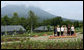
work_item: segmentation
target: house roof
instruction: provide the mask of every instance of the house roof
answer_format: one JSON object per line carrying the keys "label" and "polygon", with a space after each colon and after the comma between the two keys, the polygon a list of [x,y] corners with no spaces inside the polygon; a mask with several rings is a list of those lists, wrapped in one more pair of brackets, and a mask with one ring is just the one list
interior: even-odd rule
{"label": "house roof", "polygon": [[13,30],[20,31],[18,30],[22,29],[22,31],[27,31],[20,25],[9,25],[5,26],[1,26],[1,32],[10,31],[15,31]]}
{"label": "house roof", "polygon": [[[44,30],[48,30],[47,26],[40,26],[40,27],[33,29],[36,30],[42,30],[40,31]],[[49,28],[52,30],[52,27]]]}

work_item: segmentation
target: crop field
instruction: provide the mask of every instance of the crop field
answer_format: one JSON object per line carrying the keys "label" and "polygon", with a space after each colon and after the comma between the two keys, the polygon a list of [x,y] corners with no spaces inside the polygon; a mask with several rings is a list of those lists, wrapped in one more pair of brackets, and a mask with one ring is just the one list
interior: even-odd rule
{"label": "crop field", "polygon": [[[4,38],[9,37],[30,37],[28,36],[33,37],[34,35],[43,36],[44,34],[51,35],[53,34],[53,32],[39,32],[37,33],[35,32],[31,34],[32,33],[27,33],[27,32],[23,34],[17,34],[13,36],[14,35],[10,35],[2,36],[0,37],[2,38],[6,37]],[[29,36],[29,34],[30,34],[30,35]]]}
{"label": "crop field", "polygon": [[76,41],[69,41],[65,42],[57,41],[59,42],[51,41],[44,42],[40,41],[34,41],[28,40],[25,42],[13,43],[7,44],[3,44],[1,45],[1,49],[83,49],[83,41],[78,40]]}
{"label": "crop field", "polygon": [[[50,39],[48,37],[50,37],[51,35],[53,35],[53,32],[39,32],[39,33],[32,33],[32,34],[29,33],[29,34],[26,33],[25,34],[18,34],[13,36],[12,35],[7,35],[7,36],[1,36],[1,49],[83,49],[83,34],[81,34],[81,32],[83,32],[82,30],[83,30],[82,28],[79,30],[76,29],[76,31],[80,32],[80,33],[76,33],[77,34],[77,37],[74,37],[74,38],[54,38],[54,39]],[[38,36],[35,36],[35,35],[38,35]],[[19,41],[19,42],[16,42],[16,41]],[[30,35],[29,35],[30,34]],[[8,43],[9,42],[9,43]]]}
{"label": "crop field", "polygon": [[[49,36],[44,36],[36,37],[26,38],[28,37],[24,38],[5,38],[5,41],[1,41],[3,42],[7,42],[3,44],[1,44],[1,49],[83,49],[83,40],[80,38],[84,37],[80,35],[82,35],[81,33],[78,37],[74,38],[62,38],[52,39],[48,39]],[[10,41],[14,43],[6,43]],[[14,42],[16,41],[20,41],[21,42]],[[14,40],[9,40],[12,39]],[[80,37],[79,38],[79,36],[80,36]],[[16,40],[16,39],[17,39],[18,40]],[[25,40],[26,40],[26,41],[25,42]]]}

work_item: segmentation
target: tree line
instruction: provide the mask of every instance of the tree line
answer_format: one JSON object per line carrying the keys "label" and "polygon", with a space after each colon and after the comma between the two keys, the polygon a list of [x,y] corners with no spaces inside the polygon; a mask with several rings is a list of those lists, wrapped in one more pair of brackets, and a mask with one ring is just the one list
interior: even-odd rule
{"label": "tree line", "polygon": [[37,27],[42,26],[48,26],[49,29],[49,26],[54,26],[61,25],[59,26],[63,25],[66,25],[67,27],[68,24],[73,25],[76,27],[82,27],[83,26],[83,22],[75,21],[73,22],[69,20],[63,21],[62,17],[60,16],[49,19],[43,20],[44,21],[39,23],[38,20],[39,19],[37,15],[32,11],[31,10],[28,12],[29,16],[27,18],[23,17],[19,17],[17,12],[14,12],[12,17],[8,17],[8,15],[6,15],[2,17],[1,18],[1,25],[22,25],[26,30],[30,30],[32,34],[32,30]]}

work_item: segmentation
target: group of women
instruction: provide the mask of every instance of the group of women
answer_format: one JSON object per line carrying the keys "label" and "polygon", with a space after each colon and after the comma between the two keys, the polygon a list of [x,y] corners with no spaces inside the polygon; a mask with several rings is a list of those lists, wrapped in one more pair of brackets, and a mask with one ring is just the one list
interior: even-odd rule
{"label": "group of women", "polygon": [[73,25],[72,24],[71,28],[69,24],[67,28],[66,25],[62,25],[60,28],[58,24],[57,28],[55,25],[54,28],[54,35],[55,37],[57,33],[57,37],[58,36],[62,35],[60,36],[67,35],[73,35],[75,30]]}

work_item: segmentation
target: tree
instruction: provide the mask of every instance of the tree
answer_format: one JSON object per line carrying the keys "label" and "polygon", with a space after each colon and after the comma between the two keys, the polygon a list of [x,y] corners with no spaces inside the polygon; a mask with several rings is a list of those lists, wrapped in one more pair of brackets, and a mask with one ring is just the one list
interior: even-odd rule
{"label": "tree", "polygon": [[47,25],[51,25],[51,19],[47,19],[45,20],[44,20],[42,24],[45,26]]}
{"label": "tree", "polygon": [[50,30],[50,25],[47,25],[47,28],[49,32]]}
{"label": "tree", "polygon": [[6,23],[5,24],[4,18],[1,18],[1,25],[5,25]]}
{"label": "tree", "polygon": [[27,18],[21,17],[20,17],[18,21],[19,23],[19,25],[22,25],[25,29],[28,21],[25,19]]}
{"label": "tree", "polygon": [[36,15],[34,14],[35,13],[30,10],[29,13],[29,18],[27,19],[29,22],[31,29],[31,33],[34,32],[32,31],[37,22],[37,18],[38,19]]}
{"label": "tree", "polygon": [[62,25],[64,25],[68,26],[69,23],[70,26],[74,23],[69,20],[65,20],[67,21],[62,21]]}
{"label": "tree", "polygon": [[74,24],[75,27],[79,27],[79,21],[75,21]]}
{"label": "tree", "polygon": [[61,25],[62,19],[60,16],[50,19],[47,19],[43,21],[43,24],[46,25],[56,26],[57,25]]}
{"label": "tree", "polygon": [[8,15],[6,15],[2,18],[1,19],[1,24],[4,25],[10,25],[10,17],[9,19]]}
{"label": "tree", "polygon": [[83,22],[82,20],[79,24],[79,27],[83,27]]}
{"label": "tree", "polygon": [[61,25],[62,19],[62,18],[58,16],[59,17],[56,17],[52,19],[51,20],[51,25],[56,26],[57,25]]}
{"label": "tree", "polygon": [[13,25],[19,25],[19,20],[20,20],[18,16],[18,14],[19,13],[15,12],[14,11],[13,16],[11,19],[12,22],[10,23]]}
{"label": "tree", "polygon": [[18,13],[16,12],[14,12],[13,15],[14,17],[18,17]]}

